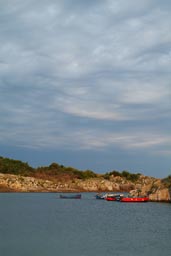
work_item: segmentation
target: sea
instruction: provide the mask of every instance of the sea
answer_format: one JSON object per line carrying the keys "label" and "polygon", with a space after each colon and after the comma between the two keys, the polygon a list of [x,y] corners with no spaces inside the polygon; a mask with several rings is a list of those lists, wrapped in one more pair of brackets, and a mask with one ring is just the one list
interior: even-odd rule
{"label": "sea", "polygon": [[0,193],[0,255],[5,256],[171,256],[171,203],[156,203],[152,202],[144,203],[131,203],[111,202],[95,199],[95,193],[82,193],[82,199],[60,199],[58,193]]}

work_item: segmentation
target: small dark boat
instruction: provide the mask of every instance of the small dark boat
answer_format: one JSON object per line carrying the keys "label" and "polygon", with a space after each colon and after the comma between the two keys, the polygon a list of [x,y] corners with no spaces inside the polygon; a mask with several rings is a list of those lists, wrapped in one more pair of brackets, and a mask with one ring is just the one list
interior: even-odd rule
{"label": "small dark boat", "polygon": [[120,202],[129,202],[127,203],[131,202],[131,203],[135,202],[139,203],[137,202],[148,202],[149,200],[149,198],[147,197],[124,197],[120,199]]}
{"label": "small dark boat", "polygon": [[81,194],[73,194],[69,195],[60,195],[60,198],[63,199],[81,199]]}
{"label": "small dark boat", "polygon": [[106,197],[106,195],[98,194],[94,197],[96,197],[96,199],[105,199]]}
{"label": "small dark boat", "polygon": [[98,199],[106,199],[110,197],[119,196],[118,194],[110,193],[103,194],[99,193],[95,196],[97,200]]}

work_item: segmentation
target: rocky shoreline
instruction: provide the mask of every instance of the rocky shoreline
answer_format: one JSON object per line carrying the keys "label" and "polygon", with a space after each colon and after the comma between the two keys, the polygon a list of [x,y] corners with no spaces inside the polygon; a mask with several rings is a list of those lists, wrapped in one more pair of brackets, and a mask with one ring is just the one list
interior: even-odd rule
{"label": "rocky shoreline", "polygon": [[141,175],[136,182],[131,182],[127,180],[122,177],[117,176],[115,177],[111,177],[109,181],[103,178],[92,178],[84,180],[77,179],[65,181],[51,180],[39,179],[32,177],[27,177],[18,175],[8,174],[4,174],[0,173],[0,192],[124,192],[128,192],[134,196],[141,196],[148,195],[150,200],[150,201],[161,202],[171,202],[171,187],[164,184],[161,179],[158,179],[151,177]]}

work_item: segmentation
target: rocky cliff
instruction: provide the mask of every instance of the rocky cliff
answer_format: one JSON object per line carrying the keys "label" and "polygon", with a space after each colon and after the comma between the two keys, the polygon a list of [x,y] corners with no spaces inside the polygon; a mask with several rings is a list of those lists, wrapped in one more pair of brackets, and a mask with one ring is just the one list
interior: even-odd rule
{"label": "rocky cliff", "polygon": [[141,196],[148,195],[150,200],[153,201],[157,201],[162,202],[160,201],[167,202],[171,202],[171,185],[170,181],[166,183],[166,179],[158,179],[151,177],[147,177],[142,175],[139,179],[135,186],[135,189],[130,191],[130,194],[134,196]]}
{"label": "rocky cliff", "polygon": [[51,180],[40,179],[32,177],[28,177],[17,175],[8,174],[4,174],[0,173],[0,185],[1,191],[8,192],[8,191],[23,192],[62,192],[87,191],[91,192],[102,191],[128,191],[133,188],[134,188],[133,184],[132,184],[125,180],[119,177],[116,177],[116,179],[110,180],[106,180],[102,178],[91,178],[83,180],[79,179],[75,179],[64,181],[63,179],[62,181],[57,179]]}
{"label": "rocky cliff", "polygon": [[121,192],[125,191],[130,192],[131,195],[137,196],[141,196],[148,195],[151,201],[160,201],[171,202],[171,188],[170,183],[168,184],[164,183],[163,180],[151,177],[147,177],[142,175],[139,178],[136,182],[131,182],[126,179],[122,177],[116,176],[117,177],[112,177],[108,180],[101,178],[102,177],[96,178],[92,178],[84,180],[78,179],[62,181],[55,179],[54,181],[52,180],[39,179],[31,177],[26,177],[17,175],[7,174],[0,174],[0,191],[3,192],[82,192],[86,191],[90,192],[109,191]]}

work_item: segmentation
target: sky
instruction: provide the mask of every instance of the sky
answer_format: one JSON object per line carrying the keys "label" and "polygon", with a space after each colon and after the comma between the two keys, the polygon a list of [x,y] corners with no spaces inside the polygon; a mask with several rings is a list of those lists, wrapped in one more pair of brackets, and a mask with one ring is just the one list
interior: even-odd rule
{"label": "sky", "polygon": [[27,162],[34,167],[49,165],[54,162],[67,166],[71,166],[83,170],[92,170],[97,173],[104,173],[116,170],[121,171],[125,170],[136,173],[162,178],[171,174],[171,34],[171,0],[165,0],[40,0],[0,0],[0,155]]}

